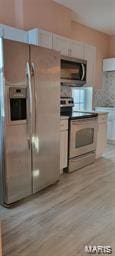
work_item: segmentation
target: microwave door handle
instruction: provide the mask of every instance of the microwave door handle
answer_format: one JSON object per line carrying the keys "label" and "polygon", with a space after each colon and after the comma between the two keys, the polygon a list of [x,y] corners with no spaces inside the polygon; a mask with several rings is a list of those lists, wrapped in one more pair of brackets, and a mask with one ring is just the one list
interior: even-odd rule
{"label": "microwave door handle", "polygon": [[29,62],[27,62],[26,67],[26,71],[28,83],[28,96],[29,98],[27,99],[29,103],[28,105],[29,107],[28,111],[29,113],[27,120],[28,132],[28,139],[27,137],[29,148],[31,148],[31,144],[32,130],[32,90],[31,75],[30,66]]}
{"label": "microwave door handle", "polygon": [[85,68],[84,64],[81,64],[82,70],[82,74],[81,81],[83,81],[85,76]]}

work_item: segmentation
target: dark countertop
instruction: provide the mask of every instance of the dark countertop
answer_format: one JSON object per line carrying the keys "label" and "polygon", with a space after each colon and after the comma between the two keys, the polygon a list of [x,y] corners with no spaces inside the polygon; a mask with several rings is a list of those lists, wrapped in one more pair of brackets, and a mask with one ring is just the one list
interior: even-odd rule
{"label": "dark countertop", "polygon": [[[82,119],[96,117],[98,116],[98,113],[93,112],[95,113],[87,112],[83,112],[77,111],[75,112],[76,111],[72,112],[72,113],[68,115],[68,113],[66,116],[68,116],[70,120],[71,119]],[[61,114],[62,116],[63,116],[63,114]],[[65,115],[64,113],[64,117]]]}

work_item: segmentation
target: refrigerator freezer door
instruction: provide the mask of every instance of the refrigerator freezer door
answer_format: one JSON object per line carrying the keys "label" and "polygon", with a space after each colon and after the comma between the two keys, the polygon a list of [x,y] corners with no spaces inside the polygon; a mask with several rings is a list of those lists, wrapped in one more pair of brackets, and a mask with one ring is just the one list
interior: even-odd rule
{"label": "refrigerator freezer door", "polygon": [[[5,170],[2,172],[5,173],[4,177],[5,191],[4,189],[3,203],[8,205],[25,197],[32,193],[31,165],[31,156],[30,135],[30,122],[29,113],[30,103],[28,99],[28,95],[29,91],[28,86],[28,81],[26,71],[27,62],[29,61],[29,46],[25,44],[4,40],[4,64],[5,86]],[[13,116],[13,118],[10,117]]]}
{"label": "refrigerator freezer door", "polygon": [[35,113],[33,121],[33,133],[32,137],[33,153],[33,191],[34,193],[56,182],[59,178],[60,161],[59,157],[60,153],[60,136],[59,132],[60,122],[60,109],[59,105],[60,93],[60,56],[58,52],[46,49],[41,47],[31,46],[31,59],[32,67],[34,75],[32,79],[35,87],[35,96],[33,101],[34,103]]}

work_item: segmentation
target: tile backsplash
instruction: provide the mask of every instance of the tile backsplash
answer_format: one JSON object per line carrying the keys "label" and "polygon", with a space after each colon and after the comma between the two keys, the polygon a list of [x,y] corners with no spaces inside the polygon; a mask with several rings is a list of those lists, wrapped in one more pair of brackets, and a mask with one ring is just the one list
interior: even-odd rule
{"label": "tile backsplash", "polygon": [[98,89],[94,89],[94,106],[115,106],[115,72],[105,72],[103,75],[103,83],[102,88]]}
{"label": "tile backsplash", "polygon": [[68,86],[63,86],[65,85],[61,86],[61,97],[71,97],[72,95],[72,88]]}

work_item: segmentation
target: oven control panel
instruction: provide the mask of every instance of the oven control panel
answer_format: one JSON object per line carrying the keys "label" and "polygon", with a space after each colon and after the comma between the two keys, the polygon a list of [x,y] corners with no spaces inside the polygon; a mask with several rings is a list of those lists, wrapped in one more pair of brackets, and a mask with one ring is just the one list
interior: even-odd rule
{"label": "oven control panel", "polygon": [[61,97],[60,100],[60,107],[73,107],[74,106],[74,102],[72,97]]}

